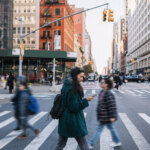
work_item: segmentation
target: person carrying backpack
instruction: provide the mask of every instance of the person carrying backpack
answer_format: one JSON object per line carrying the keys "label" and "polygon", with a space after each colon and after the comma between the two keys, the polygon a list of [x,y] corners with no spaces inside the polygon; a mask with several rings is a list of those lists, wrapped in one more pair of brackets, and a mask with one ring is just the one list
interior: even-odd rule
{"label": "person carrying backpack", "polygon": [[59,138],[56,149],[54,150],[63,150],[63,149],[66,145],[68,138],[72,137],[75,138],[78,143],[81,150],[89,150],[88,144],[85,137],[88,133],[84,116],[83,111],[85,108],[89,106],[88,100],[89,101],[93,100],[94,97],[90,97],[84,98],[83,99],[84,95],[83,89],[80,83],[81,83],[82,80],[83,82],[84,72],[82,69],[78,68],[74,68],[73,70],[72,68],[70,75],[64,82],[64,84],[62,90],[62,106],[64,109],[64,111],[62,115],[59,119],[58,131],[59,137]]}
{"label": "person carrying backpack", "polygon": [[89,146],[90,150],[91,150],[98,140],[104,128],[105,127],[106,127],[110,130],[112,137],[113,143],[109,146],[113,147],[120,146],[122,145],[120,141],[120,139],[116,130],[114,124],[117,119],[117,108],[115,98],[111,91],[112,87],[113,89],[113,84],[112,80],[108,79],[103,79],[101,83],[101,88],[104,89],[100,92],[98,101],[97,112],[97,119],[99,123],[97,128],[96,132],[90,140],[89,142]]}
{"label": "person carrying backpack", "polygon": [[17,114],[16,112],[18,123],[18,127],[15,129],[18,130],[23,129],[23,133],[19,136],[17,137],[21,139],[27,138],[27,134],[26,132],[27,128],[29,128],[34,131],[34,132],[37,136],[39,133],[39,129],[36,129],[28,123],[29,109],[30,103],[31,93],[27,85],[26,79],[23,75],[22,77],[19,77],[19,81],[17,81],[18,87],[15,95],[13,99],[12,98],[12,103],[13,101]]}

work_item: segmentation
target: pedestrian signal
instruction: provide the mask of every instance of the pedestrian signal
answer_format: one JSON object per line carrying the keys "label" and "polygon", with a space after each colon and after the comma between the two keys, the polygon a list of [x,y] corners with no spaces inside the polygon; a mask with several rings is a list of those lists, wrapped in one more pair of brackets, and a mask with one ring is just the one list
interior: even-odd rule
{"label": "pedestrian signal", "polygon": [[110,22],[114,22],[113,14],[115,12],[109,9],[108,20]]}
{"label": "pedestrian signal", "polygon": [[105,22],[107,18],[107,11],[105,9],[103,12],[103,21]]}

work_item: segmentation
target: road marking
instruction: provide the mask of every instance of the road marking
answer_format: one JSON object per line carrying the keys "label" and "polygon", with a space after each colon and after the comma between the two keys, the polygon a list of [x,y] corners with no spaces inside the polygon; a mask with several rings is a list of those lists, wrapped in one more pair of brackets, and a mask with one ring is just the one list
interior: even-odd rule
{"label": "road marking", "polygon": [[[78,145],[75,139],[74,138],[70,138],[70,140],[69,138],[66,146],[64,149],[65,150],[76,150]],[[85,119],[87,115],[87,114],[85,111],[84,113]]]}
{"label": "road marking", "polygon": [[144,93],[138,90],[134,90],[134,91],[139,93],[142,94]]}
{"label": "road marking", "polygon": [[87,90],[84,90],[84,95],[86,95]]}
{"label": "road marking", "polygon": [[110,147],[110,144],[112,140],[111,141],[111,136],[109,130],[108,129],[104,129],[100,138],[100,150],[112,150],[114,149]]}
{"label": "road marking", "polygon": [[38,150],[42,145],[45,141],[47,139],[57,126],[58,124],[58,120],[52,120],[40,134],[38,137],[37,137],[32,141],[31,142],[28,146],[23,149],[25,150]]}
{"label": "road marking", "polygon": [[150,117],[147,115],[143,113],[138,113],[138,115],[144,119],[149,125],[150,123]]}
{"label": "road marking", "polygon": [[150,93],[150,92],[146,90],[141,90],[147,93]]}
{"label": "road marking", "polygon": [[144,137],[136,127],[131,121],[125,113],[119,113],[119,115],[121,119],[128,131],[132,138],[136,144],[139,150],[148,150],[150,149],[150,145],[149,144]]}
{"label": "road marking", "polygon": [[15,121],[15,118],[13,117],[10,118],[0,123],[0,129],[8,125],[14,121]]}
{"label": "road marking", "polygon": [[112,89],[112,93],[115,94],[117,94],[113,91]]}
{"label": "road marking", "polygon": [[118,90],[120,93],[124,94],[126,93],[120,90]]}
{"label": "road marking", "polygon": [[[3,138],[0,140],[0,149],[1,149],[6,146],[6,145],[12,141],[23,132],[21,131],[13,131],[11,132]],[[47,112],[42,112],[38,114],[29,121],[31,125],[32,125],[42,118],[43,116],[47,114]]]}
{"label": "road marking", "polygon": [[96,94],[96,90],[92,90],[92,93],[93,95]]}
{"label": "road marking", "polygon": [[136,94],[135,93],[129,90],[125,90],[128,92],[132,94]]}
{"label": "road marking", "polygon": [[0,117],[5,115],[11,112],[9,111],[4,111],[0,113]]}

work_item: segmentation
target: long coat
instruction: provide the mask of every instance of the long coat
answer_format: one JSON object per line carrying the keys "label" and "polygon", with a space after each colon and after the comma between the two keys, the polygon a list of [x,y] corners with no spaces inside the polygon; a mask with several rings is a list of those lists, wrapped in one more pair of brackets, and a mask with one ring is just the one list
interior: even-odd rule
{"label": "long coat", "polygon": [[[107,124],[111,123],[110,120],[111,118],[115,118],[116,121],[117,119],[117,108],[115,98],[111,91],[109,90],[104,91],[102,90],[99,96],[97,110],[97,116],[98,122],[99,120],[101,124]],[[103,93],[104,92],[103,98],[101,94]]]}
{"label": "long coat", "polygon": [[73,86],[71,82],[67,79],[66,79],[63,86],[62,91],[62,106],[66,108],[62,116],[59,120],[58,131],[59,135],[65,137],[82,137],[88,134],[88,133],[84,116],[83,112],[83,108],[84,109],[89,106],[87,99],[82,99],[82,97],[80,94],[76,93],[73,92]]}

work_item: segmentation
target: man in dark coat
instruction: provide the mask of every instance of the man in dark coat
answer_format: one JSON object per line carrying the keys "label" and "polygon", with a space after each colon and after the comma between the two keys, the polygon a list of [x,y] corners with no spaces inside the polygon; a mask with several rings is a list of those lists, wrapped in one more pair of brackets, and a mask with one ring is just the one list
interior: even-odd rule
{"label": "man in dark coat", "polygon": [[12,73],[11,72],[8,78],[8,82],[7,80],[9,88],[9,93],[12,94],[12,91],[14,87],[14,81],[15,79]]}

